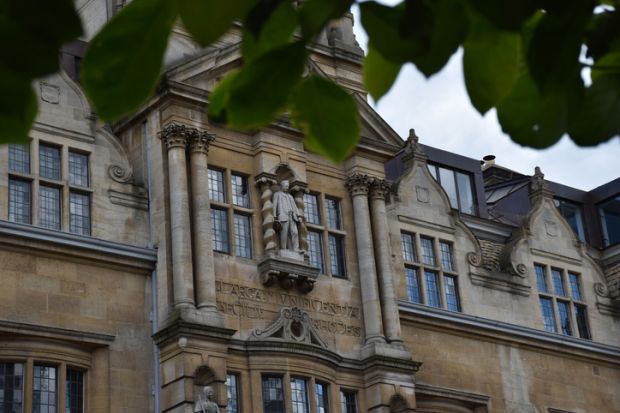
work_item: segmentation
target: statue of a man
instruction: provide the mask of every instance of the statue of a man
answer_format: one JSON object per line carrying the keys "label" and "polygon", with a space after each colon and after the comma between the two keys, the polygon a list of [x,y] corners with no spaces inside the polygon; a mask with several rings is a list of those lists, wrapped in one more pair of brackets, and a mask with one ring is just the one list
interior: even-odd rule
{"label": "statue of a man", "polygon": [[273,214],[275,219],[274,226],[279,233],[280,243],[280,250],[286,250],[299,251],[299,235],[297,226],[303,218],[295,203],[293,196],[288,192],[289,188],[289,183],[287,179],[280,182],[280,190],[273,194]]}
{"label": "statue of a man", "polygon": [[202,398],[199,394],[198,400],[194,406],[194,413],[220,413],[218,404],[214,400],[214,389],[210,386],[204,386],[202,394],[203,392]]}

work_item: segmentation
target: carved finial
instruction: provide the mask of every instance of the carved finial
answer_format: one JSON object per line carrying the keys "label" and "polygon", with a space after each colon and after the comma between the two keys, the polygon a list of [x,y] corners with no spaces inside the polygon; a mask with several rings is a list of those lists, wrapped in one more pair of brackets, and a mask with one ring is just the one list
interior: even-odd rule
{"label": "carved finial", "polygon": [[418,148],[419,138],[416,134],[414,129],[412,127],[409,131],[409,135],[405,143],[405,153],[410,154],[412,154],[416,152]]}
{"label": "carved finial", "polygon": [[549,188],[544,178],[545,175],[542,172],[540,167],[536,166],[535,169],[534,174],[531,178],[530,187],[530,197],[534,201],[541,197],[552,197],[553,195],[552,191]]}

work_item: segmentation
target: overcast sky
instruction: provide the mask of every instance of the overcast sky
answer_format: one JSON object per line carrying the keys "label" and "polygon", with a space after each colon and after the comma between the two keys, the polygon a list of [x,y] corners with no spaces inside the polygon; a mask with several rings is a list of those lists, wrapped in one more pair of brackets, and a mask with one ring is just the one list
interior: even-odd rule
{"label": "overcast sky", "polygon": [[[477,159],[489,154],[495,155],[498,164],[525,174],[533,174],[535,166],[540,166],[547,179],[584,190],[590,190],[620,176],[620,137],[615,138],[594,148],[579,148],[566,136],[553,146],[544,150],[536,150],[515,144],[501,130],[494,110],[490,111],[483,117],[472,107],[465,89],[462,71],[462,54],[460,50],[451,59],[446,67],[428,80],[411,64],[404,67],[390,92],[374,107],[399,135],[406,138],[410,128],[414,128],[422,143]],[[361,27],[355,7],[356,24],[354,28],[357,40],[366,49],[367,38]],[[381,1],[385,3],[396,3],[396,1]]]}

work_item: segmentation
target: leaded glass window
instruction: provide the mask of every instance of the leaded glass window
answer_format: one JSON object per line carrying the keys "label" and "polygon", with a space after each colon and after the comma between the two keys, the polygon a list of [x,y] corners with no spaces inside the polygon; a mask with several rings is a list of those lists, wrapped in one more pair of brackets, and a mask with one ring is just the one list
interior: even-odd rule
{"label": "leaded glass window", "polygon": [[442,267],[445,271],[454,271],[453,256],[452,249],[452,245],[446,242],[440,241],[440,247]]}
{"label": "leaded glass window", "polygon": [[9,144],[9,171],[30,174],[30,146],[22,144]]}
{"label": "leaded glass window", "polygon": [[225,201],[225,195],[224,172],[216,169],[208,168],[209,193],[210,201],[222,202],[223,204]]}
{"label": "leaded glass window", "polygon": [[581,301],[582,299],[581,288],[580,284],[579,275],[574,273],[569,273],[569,279],[571,291],[571,298],[574,300]]}
{"label": "leaded glass window", "polygon": [[225,210],[215,208],[211,208],[211,223],[213,246],[214,250],[222,252],[229,253],[228,221],[227,211]]}
{"label": "leaded glass window", "polygon": [[239,404],[239,396],[238,375],[229,373],[226,377],[226,381],[227,399],[228,400],[227,407],[227,413],[240,413]]}
{"label": "leaded glass window", "polygon": [[557,301],[558,312],[560,325],[563,334],[568,335],[572,335],[571,322],[571,315],[569,305],[569,303],[562,301]]}
{"label": "leaded glass window", "polygon": [[341,413],[357,413],[357,407],[356,394],[355,392],[342,390],[340,394],[341,396]]}
{"label": "leaded glass window", "polygon": [[23,408],[23,393],[24,365],[21,363],[0,363],[0,411],[4,413],[21,413]]}
{"label": "leaded glass window", "polygon": [[232,192],[233,204],[240,207],[248,208],[250,207],[248,185],[247,178],[243,176],[232,174],[231,179]]}
{"label": "leaded glass window", "polygon": [[39,224],[43,227],[56,230],[60,230],[60,189],[58,188],[41,185],[39,188]]}
{"label": "leaded glass window", "polygon": [[426,291],[427,305],[435,307],[439,307],[441,306],[440,302],[438,282],[437,277],[437,273],[432,271],[427,271],[423,274],[425,274],[426,286]]}
{"label": "leaded glass window", "polygon": [[278,376],[263,376],[262,381],[263,407],[264,413],[285,413],[283,382],[282,377]]}
{"label": "leaded glass window", "polygon": [[240,257],[248,258],[252,258],[251,239],[251,232],[250,219],[248,216],[240,214],[234,214],[234,228],[235,250],[235,254]]}
{"label": "leaded glass window", "polygon": [[66,371],[66,413],[84,413],[84,372],[77,370],[68,368]]}
{"label": "leaded glass window", "polygon": [[415,268],[405,267],[407,293],[409,302],[422,303],[421,298],[420,286],[418,270]]}
{"label": "leaded glass window", "polygon": [[32,404],[33,408],[33,412],[50,413],[56,413],[57,384],[56,369],[55,367],[39,365],[34,365],[33,382],[33,399]]}
{"label": "leaded glass window", "polygon": [[313,231],[308,231],[308,251],[310,264],[315,267],[319,268],[320,273],[324,274],[323,259],[321,243],[321,233]]}
{"label": "leaded glass window", "polygon": [[316,194],[304,194],[304,210],[307,223],[311,224],[320,225],[320,219],[318,197]]}
{"label": "leaded glass window", "polygon": [[460,306],[458,294],[457,284],[456,277],[445,275],[444,278],[444,283],[446,302],[446,306],[448,310],[453,311],[460,311]]}
{"label": "leaded glass window", "polygon": [[539,291],[544,293],[548,292],[547,286],[546,277],[545,267],[540,265],[535,265],[536,278],[537,288]]}
{"label": "leaded glass window", "polygon": [[562,296],[566,296],[566,295],[563,278],[562,275],[562,271],[557,269],[553,269],[551,270],[553,282],[554,294]]}
{"label": "leaded glass window", "polygon": [[435,266],[435,256],[433,246],[433,241],[428,238],[421,237],[420,239],[422,250],[422,263],[428,265]]}
{"label": "leaded glass window", "polygon": [[328,234],[328,239],[330,259],[331,272],[332,276],[337,277],[344,277],[346,273],[345,270],[344,247],[344,239],[342,236],[331,234]]}
{"label": "leaded glass window", "polygon": [[83,187],[88,187],[89,185],[88,156],[80,153],[73,152],[69,152],[69,180],[70,184]]}
{"label": "leaded glass window", "polygon": [[551,332],[556,332],[556,326],[552,300],[549,298],[540,297],[540,301],[543,320],[545,330]]}
{"label": "leaded glass window", "polygon": [[340,202],[335,199],[326,197],[325,201],[327,216],[327,227],[331,229],[342,229],[341,217],[340,210]]}
{"label": "leaded glass window", "polygon": [[591,339],[590,333],[587,320],[587,307],[583,305],[575,304],[575,314],[579,336],[585,339]]}
{"label": "leaded glass window", "polygon": [[39,144],[39,172],[41,177],[57,180],[61,180],[61,161],[60,148],[43,144]]}
{"label": "leaded glass window", "polygon": [[316,409],[317,413],[329,413],[329,402],[328,389],[328,385],[323,383],[317,382],[315,385]]}
{"label": "leaded glass window", "polygon": [[31,182],[11,178],[9,181],[9,210],[8,217],[9,221],[26,224],[30,224],[32,222],[31,213]]}
{"label": "leaded glass window", "polygon": [[82,235],[90,235],[90,197],[88,194],[84,194],[72,191],[70,194],[70,232]]}
{"label": "leaded glass window", "polygon": [[415,262],[417,261],[414,242],[414,235],[406,233],[401,233],[401,240],[403,251],[403,259],[407,262]]}
{"label": "leaded glass window", "polygon": [[308,413],[309,411],[307,392],[306,380],[299,378],[291,378],[291,391],[292,413]]}

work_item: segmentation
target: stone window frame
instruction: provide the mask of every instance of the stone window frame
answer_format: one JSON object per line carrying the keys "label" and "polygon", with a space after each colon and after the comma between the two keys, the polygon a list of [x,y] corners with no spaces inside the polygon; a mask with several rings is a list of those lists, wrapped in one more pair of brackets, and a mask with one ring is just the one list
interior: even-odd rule
{"label": "stone window frame", "polygon": [[[340,409],[342,413],[357,413],[359,404],[358,397],[358,391],[346,388],[340,388],[339,395],[340,393],[340,398],[339,402],[341,409]],[[349,407],[346,397],[351,395],[353,399],[353,405]]]}
{"label": "stone window frame", "polygon": [[[28,148],[29,160],[29,171],[22,171],[12,170],[7,166],[9,186],[11,181],[18,181],[27,183],[30,188],[30,219],[28,225],[42,226],[40,212],[41,205],[40,188],[45,187],[59,190],[59,205],[58,214],[59,228],[44,228],[90,236],[92,232],[92,210],[93,206],[92,197],[93,192],[92,182],[91,153],[82,149],[60,144],[43,139],[31,138],[28,143],[22,144]],[[72,231],[71,198],[71,193],[88,196],[88,226],[87,231]],[[60,175],[59,179],[48,178],[40,175],[40,150],[41,146],[57,148],[60,154]],[[87,186],[82,186],[71,183],[69,161],[71,152],[87,157]],[[6,164],[10,165],[11,148],[6,151],[7,160]],[[7,219],[11,217],[7,215]]]}
{"label": "stone window frame", "polygon": [[[535,284],[537,289],[540,309],[539,313],[544,330],[551,333],[560,334],[583,339],[592,340],[592,332],[590,326],[588,306],[584,298],[583,277],[581,272],[559,267],[556,265],[537,261],[533,263],[534,269]],[[541,302],[541,299],[550,300],[554,318],[554,332],[546,327],[545,323],[543,310]],[[568,306],[570,314],[570,325],[571,335],[564,332],[560,317],[560,307],[557,302],[565,303]],[[581,308],[585,310],[585,338],[580,330],[576,312],[577,308]],[[555,278],[554,280],[553,271],[559,272],[565,295],[556,293]],[[575,298],[575,294],[571,280],[571,275],[576,276],[579,282],[577,282],[580,300]],[[538,269],[543,269],[545,287],[545,291],[541,291],[539,287],[541,281]]]}
{"label": "stone window frame", "polygon": [[[207,169],[221,172],[223,174],[224,186],[224,202],[210,199],[210,208],[219,210],[226,211],[226,218],[228,251],[219,250],[214,247],[213,251],[243,259],[247,259],[251,260],[256,257],[255,248],[255,240],[253,224],[254,211],[253,206],[254,198],[251,193],[250,186],[251,175],[245,173],[232,170],[227,168],[223,168],[213,165],[209,165]],[[235,215],[247,217],[249,225],[249,246],[250,257],[238,254],[235,238],[236,234],[235,229]],[[233,176],[241,177],[245,180],[248,193],[248,203],[249,207],[245,207],[234,204],[233,200],[232,181]]]}
{"label": "stone window frame", "polygon": [[[454,241],[402,229],[400,238],[401,254],[404,263],[405,271],[405,283],[407,287],[407,293],[410,286],[407,277],[406,269],[415,270],[417,273],[418,294],[420,298],[419,304],[430,306],[428,292],[427,272],[435,274],[437,285],[439,305],[433,307],[451,311],[462,312],[463,308],[460,291],[458,270],[454,252]],[[445,280],[447,276],[454,280],[454,284],[456,296],[457,309],[452,309],[448,308],[448,301]],[[432,241],[434,260],[434,266],[423,262],[422,253],[422,239],[427,239]],[[443,268],[441,245],[442,243],[450,246],[451,252],[451,269]],[[407,260],[407,256],[403,243],[404,241],[403,237],[411,237],[413,248],[413,257],[414,261]],[[411,302],[416,302],[410,299],[409,294],[407,300]]]}
{"label": "stone window frame", "polygon": [[[344,223],[342,213],[342,198],[323,193],[310,191],[307,195],[316,197],[318,205],[318,210],[319,224],[310,223],[306,218],[306,227],[309,232],[313,232],[320,235],[320,241],[322,265],[321,274],[335,278],[344,279],[348,279],[347,257],[346,248],[346,237],[347,233],[344,229]],[[340,241],[342,256],[342,264],[343,274],[336,274],[332,271],[333,267],[330,248],[330,236]],[[328,222],[327,203],[325,203],[329,199],[337,202],[340,216],[339,222],[341,228],[331,228]],[[304,196],[304,214],[305,212],[305,198]]]}
{"label": "stone window frame", "polygon": [[26,355],[10,355],[0,354],[0,363],[22,364],[23,368],[22,381],[22,411],[32,411],[34,400],[34,372],[35,366],[53,367],[56,372],[55,404],[56,412],[65,412],[67,407],[67,371],[72,370],[82,373],[82,412],[75,413],[82,413],[88,410],[87,394],[88,384],[88,376],[89,368],[76,360],[59,360],[55,357],[41,357]]}

